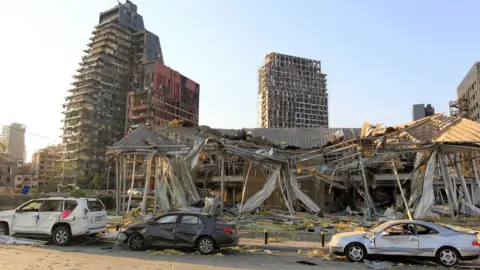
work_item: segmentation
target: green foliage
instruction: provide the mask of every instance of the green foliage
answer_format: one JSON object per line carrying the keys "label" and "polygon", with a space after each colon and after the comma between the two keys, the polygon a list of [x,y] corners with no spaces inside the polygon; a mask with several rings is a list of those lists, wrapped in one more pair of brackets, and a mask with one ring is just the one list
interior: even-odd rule
{"label": "green foliage", "polygon": [[34,199],[38,199],[40,198],[40,194],[38,189],[30,189],[29,193],[30,193],[32,197],[30,198]]}
{"label": "green foliage", "polygon": [[87,197],[87,195],[86,191],[79,189],[76,189],[72,190],[69,194],[70,197],[78,198],[83,197]]}
{"label": "green foliage", "polygon": [[1,153],[5,152],[6,148],[6,145],[2,142],[0,142],[0,153]]}
{"label": "green foliage", "polygon": [[100,190],[104,188],[104,183],[102,175],[96,174],[93,179],[91,183],[89,185],[90,188],[93,189]]}

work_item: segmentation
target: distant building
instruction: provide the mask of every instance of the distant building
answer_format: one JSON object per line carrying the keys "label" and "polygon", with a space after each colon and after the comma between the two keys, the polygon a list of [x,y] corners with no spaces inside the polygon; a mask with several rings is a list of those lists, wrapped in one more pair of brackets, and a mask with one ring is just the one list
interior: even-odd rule
{"label": "distant building", "polygon": [[15,159],[20,159],[25,161],[25,152],[26,154],[25,145],[25,138],[26,126],[22,124],[13,123],[8,126],[3,126],[1,135],[0,136],[0,141],[5,147],[4,153]]}
{"label": "distant building", "polygon": [[458,86],[456,90],[456,94],[457,98],[449,103],[450,109],[450,115],[464,117],[477,122],[480,122],[480,107],[479,103],[480,101],[479,97],[480,89],[480,62],[476,62],[471,68]]}
{"label": "distant building", "polygon": [[15,175],[20,172],[21,172],[22,167],[20,161],[20,167],[19,164],[19,159],[16,159],[8,155],[4,154],[0,154],[0,187],[6,187],[13,188],[14,186],[15,179]]}
{"label": "distant building", "polygon": [[127,103],[127,114],[126,133],[130,133],[134,129],[143,125],[166,125],[174,119],[185,120],[195,125],[198,125],[199,119],[199,107],[200,85],[194,81],[188,78],[158,61],[143,64],[143,69],[141,79],[141,86],[140,90],[129,92]]}
{"label": "distant building", "polygon": [[414,121],[415,121],[428,116],[434,115],[435,113],[434,107],[431,106],[431,104],[427,104],[426,106],[423,104],[415,104],[414,106],[413,104],[412,119]]}
{"label": "distant building", "polygon": [[271,53],[266,56],[264,65],[260,68],[259,73],[258,108],[258,123],[261,128],[286,128],[303,127],[312,128],[329,126],[329,117],[328,96],[326,78],[326,74],[322,73],[321,65],[320,61],[276,53]]}
{"label": "distant building", "polygon": [[48,184],[52,186],[55,184],[58,184],[55,178],[58,171],[57,167],[57,163],[61,158],[62,152],[64,148],[60,145],[56,145],[54,146],[49,146],[42,149],[37,150],[32,156],[32,172],[35,176],[39,183],[39,185]]}

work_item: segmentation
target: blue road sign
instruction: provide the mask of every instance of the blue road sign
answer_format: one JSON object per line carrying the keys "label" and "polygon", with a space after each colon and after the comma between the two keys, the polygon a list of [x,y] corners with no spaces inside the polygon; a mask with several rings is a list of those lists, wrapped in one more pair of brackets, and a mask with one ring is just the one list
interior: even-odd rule
{"label": "blue road sign", "polygon": [[31,186],[25,185],[24,186],[22,190],[22,194],[25,195],[27,195],[29,191],[30,187]]}

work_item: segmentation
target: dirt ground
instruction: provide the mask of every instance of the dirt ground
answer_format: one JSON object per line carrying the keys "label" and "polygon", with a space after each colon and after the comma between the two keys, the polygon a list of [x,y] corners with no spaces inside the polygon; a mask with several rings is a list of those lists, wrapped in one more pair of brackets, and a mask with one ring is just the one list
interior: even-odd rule
{"label": "dirt ground", "polygon": [[52,269],[56,270],[93,269],[146,269],[156,270],[165,269],[190,270],[199,267],[203,269],[220,270],[229,269],[229,268],[201,265],[197,265],[185,263],[163,261],[152,261],[130,258],[115,258],[104,256],[74,253],[70,253],[25,247],[0,246],[0,256],[2,263],[2,269],[14,269],[18,270],[25,269],[48,270]]}

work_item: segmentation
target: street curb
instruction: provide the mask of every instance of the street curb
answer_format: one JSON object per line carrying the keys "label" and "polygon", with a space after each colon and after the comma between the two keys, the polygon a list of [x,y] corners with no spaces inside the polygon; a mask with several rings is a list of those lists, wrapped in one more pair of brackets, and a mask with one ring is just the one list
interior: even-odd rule
{"label": "street curb", "polygon": [[323,251],[329,251],[328,247],[305,247],[285,246],[280,246],[274,245],[268,244],[270,245],[252,244],[240,244],[237,246],[244,247],[249,247],[253,249],[260,249],[273,251],[290,252],[296,252],[300,250],[304,251],[317,249]]}

